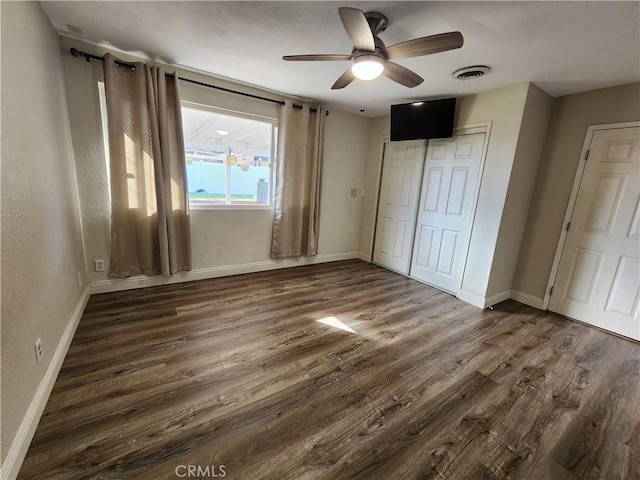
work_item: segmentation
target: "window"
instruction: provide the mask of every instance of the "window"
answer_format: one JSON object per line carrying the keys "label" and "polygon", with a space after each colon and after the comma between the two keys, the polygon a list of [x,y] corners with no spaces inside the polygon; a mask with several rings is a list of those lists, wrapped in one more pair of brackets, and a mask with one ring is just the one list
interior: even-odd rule
{"label": "window", "polygon": [[215,208],[230,206],[263,207],[272,205],[275,179],[274,149],[276,130],[276,120],[206,107],[200,105],[183,102],[182,112],[189,202],[192,207]]}

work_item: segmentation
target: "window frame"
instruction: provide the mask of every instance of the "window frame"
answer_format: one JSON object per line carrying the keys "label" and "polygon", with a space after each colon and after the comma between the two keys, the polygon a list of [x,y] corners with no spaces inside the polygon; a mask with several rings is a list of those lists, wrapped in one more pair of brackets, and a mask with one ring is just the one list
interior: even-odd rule
{"label": "window frame", "polygon": [[[208,205],[204,204],[192,204],[189,198],[187,198],[189,210],[223,210],[227,211],[232,210],[274,210],[275,190],[277,178],[276,158],[277,152],[277,141],[278,119],[271,117],[232,110],[215,106],[187,100],[181,100],[181,108],[189,108],[201,110],[228,116],[233,116],[266,123],[271,125],[271,145],[270,154],[271,162],[269,176],[269,187],[268,203],[264,204],[212,204]],[[186,170],[186,157],[185,159],[185,172]],[[185,143],[185,153],[186,151],[186,141]]]}

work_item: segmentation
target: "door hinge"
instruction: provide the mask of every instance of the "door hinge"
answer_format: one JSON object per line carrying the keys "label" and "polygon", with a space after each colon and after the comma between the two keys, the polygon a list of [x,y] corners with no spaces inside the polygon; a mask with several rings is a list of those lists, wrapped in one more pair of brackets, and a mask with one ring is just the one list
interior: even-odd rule
{"label": "door hinge", "polygon": [[570,228],[571,222],[568,222],[566,226],[566,231],[568,232]]}
{"label": "door hinge", "polygon": [[590,150],[587,150],[585,156],[585,161],[587,161],[589,157],[590,153]]}
{"label": "door hinge", "polygon": [[554,286],[551,286],[549,291],[549,295],[551,296],[553,292]]}

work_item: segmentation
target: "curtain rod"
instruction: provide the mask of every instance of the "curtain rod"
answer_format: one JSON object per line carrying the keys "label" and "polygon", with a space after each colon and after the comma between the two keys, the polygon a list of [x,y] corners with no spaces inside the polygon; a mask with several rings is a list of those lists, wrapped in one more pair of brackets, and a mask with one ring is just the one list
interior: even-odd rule
{"label": "curtain rod", "polygon": [[[285,105],[284,101],[277,100],[234,90],[186,78],[180,77],[176,75],[170,75],[175,76],[180,80],[202,86],[230,93],[244,96],[281,105]],[[71,55],[75,57],[84,57],[88,63],[92,59],[98,60],[104,62],[105,60],[104,56],[99,56],[84,52],[72,47],[70,50]],[[128,67],[135,70],[135,65],[133,64],[126,63],[116,60],[116,66]],[[302,105],[292,104],[293,108],[302,109]],[[310,108],[310,111],[314,113],[318,110],[314,108]],[[328,115],[328,110],[325,114]]]}

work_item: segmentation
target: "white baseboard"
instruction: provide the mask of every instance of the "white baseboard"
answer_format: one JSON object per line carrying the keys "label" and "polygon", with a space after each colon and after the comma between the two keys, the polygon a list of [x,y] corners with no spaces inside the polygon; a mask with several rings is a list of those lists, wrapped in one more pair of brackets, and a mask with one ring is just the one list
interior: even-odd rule
{"label": "white baseboard", "polygon": [[479,308],[484,309],[486,305],[485,304],[485,297],[469,291],[460,290],[456,296],[459,299],[463,301]]}
{"label": "white baseboard", "polygon": [[357,259],[358,258],[363,261],[371,263],[372,259],[370,254],[366,252],[359,251]]}
{"label": "white baseboard", "polygon": [[87,285],[80,298],[56,348],[53,356],[42,379],[34,397],[22,421],[5,459],[0,468],[0,480],[12,480],[16,479],[29,447],[62,365],[81,317],[90,295],[90,289]]}
{"label": "white baseboard", "polygon": [[532,307],[543,310],[543,299],[523,292],[512,290],[511,293],[511,299]]}
{"label": "white baseboard", "polygon": [[310,257],[302,257],[294,259],[273,259],[261,262],[201,269],[174,275],[167,279],[160,276],[149,277],[145,276],[137,276],[120,280],[113,279],[90,282],[91,294],[105,293],[154,286],[165,285],[249,273],[285,268],[359,258],[359,251],[349,251],[331,254],[322,254]]}
{"label": "white baseboard", "polygon": [[485,308],[488,307],[492,306],[508,299],[511,298],[511,290],[509,289],[510,290],[503,291],[486,298],[485,301]]}
{"label": "white baseboard", "polygon": [[511,298],[511,290],[509,290],[487,297],[468,291],[460,290],[457,295],[457,298],[470,304],[483,309],[501,302],[510,298]]}

